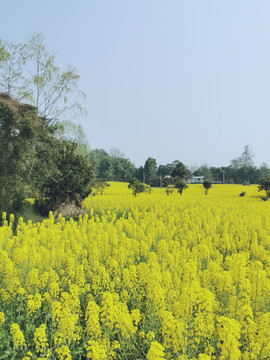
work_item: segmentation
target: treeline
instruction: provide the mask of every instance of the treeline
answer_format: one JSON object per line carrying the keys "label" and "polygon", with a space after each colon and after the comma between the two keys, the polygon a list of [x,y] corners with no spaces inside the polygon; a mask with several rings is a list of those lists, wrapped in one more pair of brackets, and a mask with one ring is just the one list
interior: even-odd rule
{"label": "treeline", "polygon": [[209,167],[205,165],[198,168],[190,168],[178,160],[166,165],[158,165],[156,159],[148,157],[142,166],[136,167],[119,149],[113,148],[109,153],[102,149],[90,149],[85,135],[81,127],[76,125],[71,121],[63,121],[64,114],[70,117],[70,110],[83,111],[79,102],[69,102],[69,95],[74,100],[74,93],[82,94],[76,90],[79,76],[74,68],[70,67],[62,70],[55,64],[55,54],[46,50],[42,34],[36,33],[28,37],[24,44],[12,44],[0,40],[0,146],[1,150],[0,161],[0,212],[19,212],[26,198],[51,199],[59,194],[79,194],[82,198],[91,193],[95,193],[95,189],[100,188],[108,181],[118,181],[129,182],[135,179],[150,186],[165,186],[176,183],[180,179],[187,181],[193,176],[202,176],[214,183],[259,183],[260,179],[265,178],[270,175],[270,170],[265,163],[258,168],[254,166],[251,148],[247,144],[239,158],[233,159],[228,167]]}
{"label": "treeline", "polygon": [[216,167],[208,167],[206,164],[199,167],[188,167],[178,160],[166,165],[158,165],[156,159],[149,157],[145,162],[143,166],[137,167],[128,159],[126,159],[120,150],[114,149],[109,153],[102,149],[96,149],[89,152],[90,161],[95,164],[95,174],[96,178],[112,181],[130,181],[133,177],[151,186],[166,186],[169,184],[173,184],[176,178],[180,178],[188,181],[194,176],[202,176],[206,179],[210,179],[213,183],[228,184],[259,184],[260,180],[270,175],[270,169],[265,162],[260,167],[256,167],[253,162],[253,154],[249,145],[246,145],[241,155],[237,158],[232,160],[228,166]]}

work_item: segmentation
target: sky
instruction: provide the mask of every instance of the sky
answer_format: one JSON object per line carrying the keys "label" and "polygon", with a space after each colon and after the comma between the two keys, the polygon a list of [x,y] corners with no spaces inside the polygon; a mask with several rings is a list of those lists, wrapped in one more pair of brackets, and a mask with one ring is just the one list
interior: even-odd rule
{"label": "sky", "polygon": [[80,101],[87,111],[87,116],[74,121],[83,127],[91,148],[102,148],[108,151],[113,147],[120,149],[136,166],[143,165],[148,156],[155,158],[158,164],[166,164],[178,160],[189,166],[206,164],[210,166],[228,166],[231,160],[239,157],[247,143],[253,149],[255,165],[259,166],[263,162],[270,164],[269,134],[270,130],[270,20],[270,1],[252,0],[191,0],[105,0],[10,0],[1,2],[0,23],[0,39],[15,43],[23,42],[33,32],[43,33],[47,50],[57,52],[56,63],[63,69],[68,65],[73,65],[80,75],[79,89],[86,93],[86,99]]}

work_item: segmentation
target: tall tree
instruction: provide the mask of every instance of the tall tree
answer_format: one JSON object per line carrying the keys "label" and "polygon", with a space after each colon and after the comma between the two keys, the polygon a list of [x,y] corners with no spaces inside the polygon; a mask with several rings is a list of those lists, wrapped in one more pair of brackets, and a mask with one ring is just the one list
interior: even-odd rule
{"label": "tall tree", "polygon": [[23,76],[22,65],[23,60],[22,57],[23,45],[10,43],[5,43],[5,57],[1,63],[0,76],[0,87],[2,91],[11,96],[14,97],[14,96],[18,98],[21,97],[25,89]]}
{"label": "tall tree", "polygon": [[93,167],[89,162],[87,157],[77,153],[77,145],[74,143],[66,141],[56,141],[52,150],[51,155],[53,158],[53,165],[43,180],[42,188],[46,196],[50,196],[60,192],[77,193],[83,197],[84,197],[90,193],[93,177]]}
{"label": "tall tree", "polygon": [[178,177],[182,179],[183,179],[187,176],[189,172],[186,166],[181,162],[177,160],[172,163],[173,169],[171,173],[171,176],[174,177]]}
{"label": "tall tree", "polygon": [[150,185],[152,186],[156,185],[157,181],[157,163],[155,159],[150,157],[146,160],[144,167],[145,177],[145,182]]}
{"label": "tall tree", "polygon": [[44,136],[44,128],[42,120],[37,117],[35,108],[17,102],[13,100],[7,95],[0,95],[0,148],[1,152],[0,163],[0,211],[11,211],[18,210],[22,204],[22,200],[31,194],[31,181],[28,181],[31,170],[33,152],[35,152],[36,138]]}
{"label": "tall tree", "polygon": [[125,156],[125,155],[122,151],[115,147],[112,147],[109,152],[110,156],[113,158],[124,158]]}
{"label": "tall tree", "polygon": [[27,102],[36,107],[40,117],[53,120],[59,119],[63,114],[72,110],[76,110],[82,112],[82,106],[77,102],[69,101],[69,95],[74,96],[75,91],[79,95],[85,95],[81,92],[77,91],[77,87],[79,76],[74,67],[67,66],[65,70],[61,70],[55,63],[56,55],[52,52],[47,51],[44,42],[44,36],[40,33],[33,33],[27,39],[25,43],[21,45],[17,45],[5,43],[5,48],[0,43],[1,51],[1,63],[0,70],[1,86],[2,92],[8,92],[16,99]]}
{"label": "tall tree", "polygon": [[105,157],[101,159],[101,160],[98,167],[98,178],[101,179],[109,181],[113,180],[112,179],[113,171],[111,158],[109,157]]}
{"label": "tall tree", "polygon": [[129,159],[119,158],[111,158],[112,168],[112,180],[115,181],[129,182],[134,176],[135,174],[135,168],[133,164],[131,163]]}
{"label": "tall tree", "polygon": [[244,167],[250,167],[254,166],[254,162],[253,159],[254,157],[253,152],[249,144],[244,146],[244,150],[243,152],[240,156],[239,161],[240,159],[240,164]]}

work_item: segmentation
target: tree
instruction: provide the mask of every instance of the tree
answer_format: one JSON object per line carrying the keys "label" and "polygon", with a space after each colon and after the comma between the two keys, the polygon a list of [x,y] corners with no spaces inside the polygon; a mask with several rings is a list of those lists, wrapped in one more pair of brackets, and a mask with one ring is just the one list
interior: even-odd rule
{"label": "tree", "polygon": [[141,166],[135,169],[135,178],[142,182],[144,181],[144,175],[145,173],[144,168],[145,167]]}
{"label": "tree", "polygon": [[205,190],[205,195],[207,195],[209,190],[212,186],[212,183],[209,179],[205,179],[203,182],[203,186]]}
{"label": "tree", "polygon": [[270,197],[270,176],[267,177],[262,179],[261,178],[259,185],[259,191],[265,190],[266,194],[268,200]]}
{"label": "tree", "polygon": [[110,156],[113,158],[124,158],[125,156],[126,155],[117,148],[116,147],[112,147],[109,152]]}
{"label": "tree", "polygon": [[24,84],[23,78],[22,61],[22,57],[21,55],[23,47],[21,44],[5,43],[5,56],[1,64],[0,69],[1,67],[0,76],[0,86],[3,92],[11,96],[17,95],[17,97],[21,97],[25,89]]}
{"label": "tree", "polygon": [[10,212],[19,210],[22,205],[22,201],[31,194],[32,188],[32,180],[30,176],[32,168],[32,160],[35,150],[36,139],[44,137],[46,132],[45,127],[41,119],[37,117],[36,109],[31,106],[19,103],[13,100],[7,95],[0,95],[0,148],[1,152],[0,163],[0,210]]}
{"label": "tree", "polygon": [[93,179],[93,167],[89,162],[86,156],[79,155],[77,151],[77,145],[74,143],[63,141],[59,141],[54,144],[53,155],[53,166],[45,177],[42,186],[45,196],[53,196],[59,192],[68,193],[76,193],[83,197],[87,196],[90,193]]}
{"label": "tree", "polygon": [[81,92],[77,91],[77,85],[79,77],[74,67],[69,66],[63,71],[55,65],[55,54],[46,50],[44,43],[44,36],[40,33],[34,33],[29,36],[24,44],[20,45],[9,44],[5,43],[5,51],[2,50],[0,73],[2,91],[6,91],[11,94],[13,98],[27,102],[36,107],[39,116],[46,119],[55,121],[65,113],[71,110],[78,110],[82,112],[81,105],[77,102],[69,102],[69,95],[74,96],[75,91],[79,95],[85,95]]}
{"label": "tree", "polygon": [[166,165],[161,165],[159,166],[157,171],[157,175],[162,177],[164,179],[165,176],[171,176],[172,170],[173,172],[174,166],[172,164],[168,164]]}
{"label": "tree", "polygon": [[111,157],[103,157],[100,162],[99,166],[98,167],[98,178],[101,179],[109,181],[111,180],[113,173]]}
{"label": "tree", "polygon": [[155,159],[150,157],[146,160],[144,167],[145,175],[145,182],[150,185],[154,187],[157,183],[158,178],[157,177],[157,163]]}
{"label": "tree", "polygon": [[136,195],[145,191],[145,185],[138,180],[133,178],[130,182],[128,186],[128,188],[132,189],[132,192],[135,197],[138,196]]}
{"label": "tree", "polygon": [[77,125],[70,121],[71,120],[66,120],[64,121],[59,122],[58,121],[56,130],[55,137],[63,141],[74,142],[77,146],[77,150],[78,154],[86,156],[89,156],[90,150],[90,146],[87,139],[86,135],[81,125]]}
{"label": "tree", "polygon": [[196,170],[195,171],[193,174],[195,176],[204,176],[205,179],[209,179],[212,180],[213,176],[212,172],[207,165],[208,164],[203,164],[205,165],[202,165]]}
{"label": "tree", "polygon": [[269,176],[270,176],[270,169],[266,163],[262,163],[259,169],[259,177],[260,179],[265,178]]}
{"label": "tree", "polygon": [[252,167],[254,165],[253,156],[254,158],[253,152],[249,144],[244,146],[244,150],[243,152],[240,156],[239,160],[242,167]]}
{"label": "tree", "polygon": [[183,179],[187,176],[189,172],[186,166],[181,162],[177,160],[172,163],[173,168],[171,174],[172,177],[178,177],[182,179]]}
{"label": "tree", "polygon": [[111,158],[112,170],[112,181],[118,181],[127,182],[131,180],[131,178],[133,178],[135,174],[135,168],[134,166],[129,159],[119,158]]}
{"label": "tree", "polygon": [[175,184],[174,186],[178,191],[181,196],[183,192],[187,187],[188,189],[188,187],[185,181],[179,178]]}
{"label": "tree", "polygon": [[109,157],[109,154],[103,149],[92,149],[94,150],[90,150],[89,155],[90,162],[94,163],[98,169],[98,167],[102,159],[106,157]]}

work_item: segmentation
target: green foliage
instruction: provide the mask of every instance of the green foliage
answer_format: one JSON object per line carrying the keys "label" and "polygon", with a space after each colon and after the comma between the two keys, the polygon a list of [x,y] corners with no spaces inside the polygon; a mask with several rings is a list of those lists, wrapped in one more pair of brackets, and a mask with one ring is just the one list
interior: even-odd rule
{"label": "green foliage", "polygon": [[98,169],[98,178],[101,179],[109,181],[112,179],[113,172],[112,163],[110,157],[103,157],[100,162]]}
{"label": "green foliage", "polygon": [[138,180],[133,178],[130,182],[128,186],[128,188],[132,189],[133,195],[136,196],[138,196],[136,195],[145,191],[145,185]]}
{"label": "green foliage", "polygon": [[209,190],[212,186],[212,183],[209,179],[205,179],[203,182],[203,186],[205,190],[205,195],[207,195]]}
{"label": "green foliage", "polygon": [[8,55],[7,51],[5,47],[5,45],[1,39],[0,40],[0,67],[1,67],[3,63],[6,59]]}
{"label": "green foliage", "polygon": [[51,196],[58,192],[78,193],[81,197],[85,197],[90,193],[93,182],[93,166],[91,165],[86,157],[77,153],[77,145],[72,142],[56,142],[52,153],[53,159],[53,163],[51,168],[44,180],[42,186],[45,196]]}
{"label": "green foliage", "polygon": [[65,141],[74,142],[77,146],[77,153],[84,156],[89,156],[90,151],[90,147],[88,142],[87,137],[81,125],[77,125],[71,121],[70,120],[67,120],[59,122],[58,121],[55,133],[55,137],[60,140]]}
{"label": "green foliage", "polygon": [[10,96],[16,94],[16,97],[20,98],[25,90],[23,76],[23,71],[22,67],[23,61],[21,54],[23,50],[23,45],[10,43],[5,42],[5,55],[1,63],[0,70],[0,86],[1,90]]}
{"label": "green foliage", "polygon": [[122,152],[114,147],[111,151],[112,155],[109,155],[105,150],[101,149],[90,150],[89,156],[90,160],[96,165],[96,177],[100,180],[114,181],[125,182],[129,182],[135,174],[135,166],[131,163],[129,159],[121,157]]}
{"label": "green foliage", "polygon": [[176,182],[174,186],[178,191],[181,196],[183,192],[187,187],[188,189],[188,187],[185,181],[179,178],[178,179]]}
{"label": "green foliage", "polygon": [[79,77],[75,68],[69,66],[62,71],[55,63],[55,54],[46,50],[44,42],[44,36],[40,33],[33,33],[27,39],[24,44],[12,44],[0,42],[0,90],[7,93],[13,97],[31,104],[36,107],[39,116],[48,119],[55,119],[72,110],[83,112],[81,106],[78,102],[69,101],[69,96],[72,94],[73,99],[75,91],[78,95],[85,96],[82,92],[77,91],[77,85]]}
{"label": "green foliage", "polygon": [[135,173],[135,169],[134,165],[130,162],[130,160],[122,158],[111,158],[112,166],[112,181],[117,181],[128,182],[133,178]]}
{"label": "green foliage", "polygon": [[150,157],[145,161],[144,169],[145,175],[145,181],[148,185],[155,186],[157,183],[157,163],[155,159]]}
{"label": "green foliage", "polygon": [[267,177],[262,179],[261,179],[259,183],[259,191],[265,191],[266,193],[267,199],[269,199],[270,197],[270,176]]}
{"label": "green foliage", "polygon": [[177,160],[172,163],[173,167],[171,174],[172,177],[177,178],[175,177],[183,179],[187,176],[189,172],[186,166],[181,162]]}
{"label": "green foliage", "polygon": [[206,164],[201,166],[192,174],[195,176],[204,176],[205,179],[208,179],[212,181],[213,177],[213,175],[211,170]]}
{"label": "green foliage", "polygon": [[22,201],[31,194],[31,181],[26,181],[29,177],[31,166],[32,155],[35,150],[36,139],[41,136],[43,132],[43,128],[41,120],[37,117],[35,109],[32,107],[17,103],[7,96],[1,95],[0,98],[0,147],[1,151],[0,164],[0,210],[9,212],[12,211],[18,211],[22,205]]}

